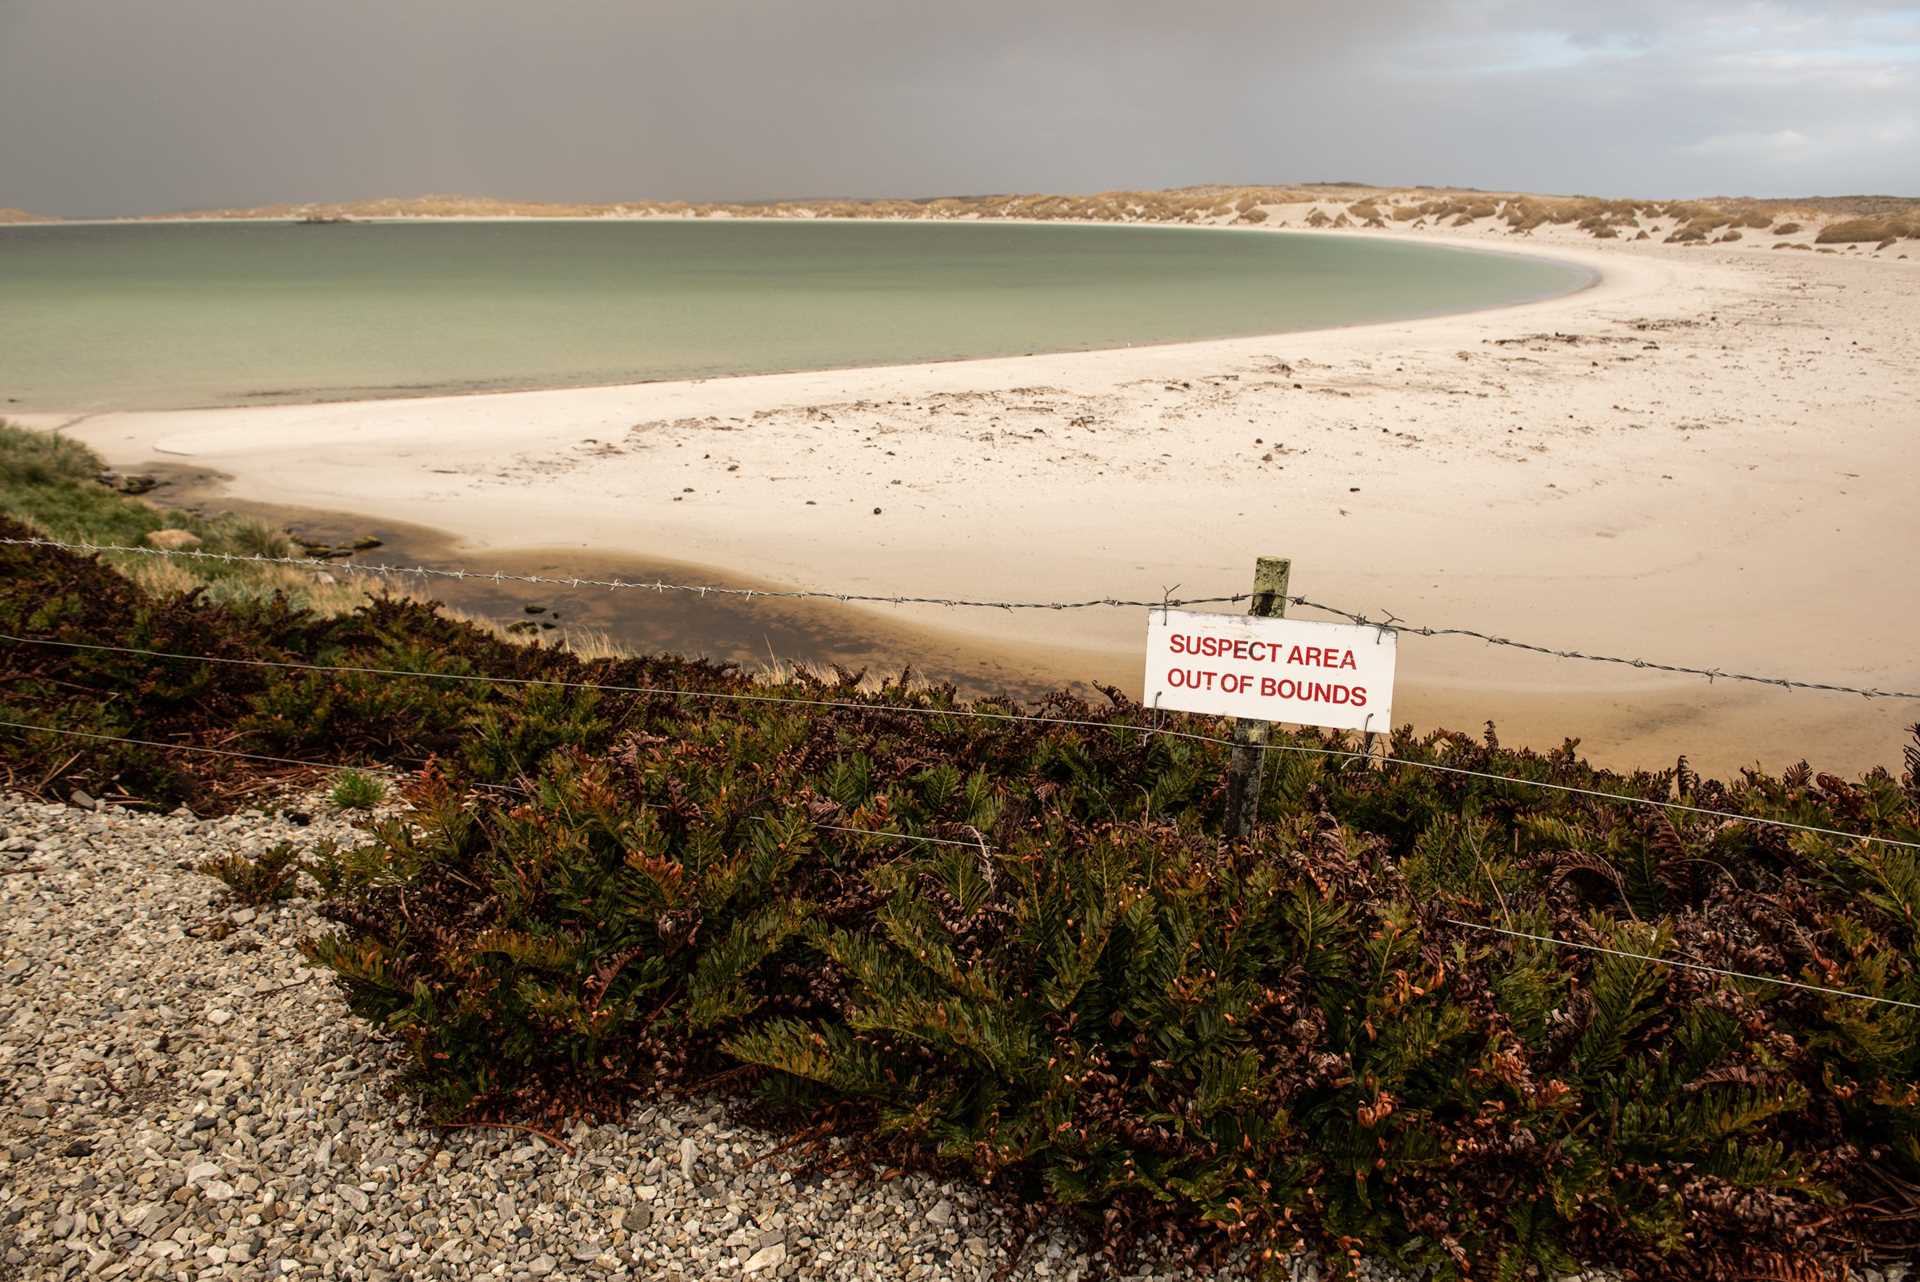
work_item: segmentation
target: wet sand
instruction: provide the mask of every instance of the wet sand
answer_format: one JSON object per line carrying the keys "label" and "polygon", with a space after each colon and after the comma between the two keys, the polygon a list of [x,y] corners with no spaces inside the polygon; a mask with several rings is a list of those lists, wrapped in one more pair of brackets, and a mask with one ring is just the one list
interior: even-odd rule
{"label": "wet sand", "polygon": [[[376,516],[259,502],[232,495],[229,477],[204,469],[159,464],[144,469],[163,481],[151,498],[164,505],[202,512],[230,512],[260,518],[311,543],[345,546],[369,535],[381,545],[342,559],[314,560],[312,570],[344,583],[363,581],[376,590],[389,582],[409,594],[499,623],[519,635],[572,645],[590,654],[604,642],[631,652],[687,655],[731,663],[749,672],[778,674],[802,667],[826,677],[843,670],[873,683],[901,678],[952,687],[969,699],[998,694],[1028,703],[1063,687],[1091,701],[1104,701],[1100,684],[1126,685],[1139,675],[1120,670],[1110,653],[1047,645],[971,646],[938,628],[865,617],[862,612],[831,602],[664,591],[594,589],[478,578],[459,580],[433,575],[372,576],[365,568],[374,565],[449,570],[476,568],[457,540],[447,532]],[[708,586],[772,592],[781,585],[748,579],[715,567],[657,559],[624,558],[564,549],[502,549],[486,559],[487,573]]]}

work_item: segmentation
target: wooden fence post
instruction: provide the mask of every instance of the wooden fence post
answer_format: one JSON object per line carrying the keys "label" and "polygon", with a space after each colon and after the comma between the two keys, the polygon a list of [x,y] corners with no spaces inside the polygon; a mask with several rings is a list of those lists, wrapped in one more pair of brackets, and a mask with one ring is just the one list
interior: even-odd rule
{"label": "wooden fence post", "polygon": [[[1250,836],[1258,819],[1270,722],[1237,717],[1234,727],[1227,795],[1227,833],[1230,839],[1241,840]],[[1286,611],[1291,559],[1260,557],[1256,562],[1249,614],[1258,617],[1283,617]]]}

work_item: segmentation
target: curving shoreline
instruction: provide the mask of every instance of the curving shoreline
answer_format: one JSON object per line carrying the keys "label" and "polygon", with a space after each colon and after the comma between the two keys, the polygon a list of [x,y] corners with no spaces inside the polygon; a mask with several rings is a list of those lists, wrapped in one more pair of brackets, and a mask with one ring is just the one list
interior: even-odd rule
{"label": "curving shoreline", "polygon": [[[1915,605],[1873,593],[1868,571],[1834,572],[1868,541],[1895,550],[1920,545],[1920,527],[1897,493],[1914,421],[1908,365],[1920,319],[1903,292],[1906,263],[1585,242],[1550,235],[1498,248],[1581,261],[1602,278],[1581,292],[1495,310],[1278,336],[990,360],[438,398],[93,417],[70,429],[118,464],[162,456],[226,472],[238,497],[418,522],[458,538],[464,563],[489,568],[518,548],[729,566],[757,580],[919,594],[1051,597],[1238,589],[1254,554],[1293,554],[1298,590],[1339,604],[1613,652],[1890,683],[1918,676],[1895,637],[1920,621]],[[1507,739],[1552,745],[1568,733],[1605,764],[1656,764],[1683,750],[1711,770],[1805,756],[1847,770],[1898,757],[1897,709],[1605,672],[1434,640],[1406,655],[1397,711],[1423,725],[1498,720]],[[968,651],[1044,650],[1075,668],[1046,674],[1137,683],[1137,623],[890,611]],[[1780,627],[1783,578],[1827,630]],[[1469,237],[1375,231],[1378,236],[1488,248]]]}

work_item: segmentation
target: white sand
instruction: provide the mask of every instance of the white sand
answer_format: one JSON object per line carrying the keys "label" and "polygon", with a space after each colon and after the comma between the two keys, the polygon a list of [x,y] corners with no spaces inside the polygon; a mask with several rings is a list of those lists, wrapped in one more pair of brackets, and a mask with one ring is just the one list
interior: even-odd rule
{"label": "white sand", "polygon": [[[1266,338],[946,364],[464,397],[97,416],[69,428],[119,465],[161,457],[226,471],[238,497],[422,522],[455,534],[475,567],[508,548],[591,548],[702,563],[789,585],[914,594],[1036,599],[1229,593],[1245,586],[1256,554],[1292,555],[1295,591],[1336,605],[1602,652],[1853,684],[1920,690],[1920,503],[1920,264],[1876,256],[1603,242],[1545,227],[1532,236],[1366,232],[1552,254],[1599,268],[1601,284],[1565,299],[1466,315]],[[1605,764],[1661,766],[1683,751],[1714,771],[1809,758],[1839,772],[1895,762],[1920,705],[1671,677],[1491,649],[1470,640],[1405,638],[1395,720],[1472,729],[1494,717],[1505,740],[1551,746],[1570,733]],[[1051,646],[1066,675],[1138,683],[1142,619],[1132,612],[1021,613],[924,610],[891,612],[954,630],[956,645]]]}

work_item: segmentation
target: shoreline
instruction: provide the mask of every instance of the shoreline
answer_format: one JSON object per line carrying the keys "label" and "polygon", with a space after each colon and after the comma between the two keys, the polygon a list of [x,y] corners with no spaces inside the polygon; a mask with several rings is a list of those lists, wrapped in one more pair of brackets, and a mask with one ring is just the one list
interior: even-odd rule
{"label": "shoreline", "polygon": [[[994,363],[1165,351],[1284,340],[1444,321],[1455,318],[1545,308],[1609,288],[1620,266],[1575,245],[1530,246],[1485,244],[1469,237],[1440,234],[1317,229],[1286,227],[1122,223],[1096,220],[991,219],[978,221],[1013,225],[1224,232],[1423,243],[1458,252],[1542,259],[1579,267],[1587,276],[1580,285],[1542,297],[1457,310],[1416,313],[1391,320],[1349,322],[1305,329],[1038,351],[1021,355],[938,357],[884,364],[804,367],[676,379],[666,378],[617,383],[547,384],[463,391],[437,390],[414,395],[383,395],[151,408],[26,410],[6,415],[13,421],[58,432],[90,419],[198,415],[232,415],[287,409],[400,405],[421,402],[572,393],[619,393],[666,386],[693,387],[757,379],[799,378],[814,375],[863,375],[918,368],[977,367]],[[363,220],[382,223],[649,222],[741,222],[786,223],[811,221],[789,217],[707,219],[676,215],[617,217],[401,217]],[[274,220],[181,218],[21,224],[8,226],[239,224]],[[913,219],[821,218],[819,222],[863,222],[912,225]],[[966,219],[928,220],[966,224]]]}
{"label": "shoreline", "polygon": [[[829,673],[835,666],[883,679],[910,668],[917,680],[953,684],[966,699],[1004,694],[1030,702],[1063,686],[1097,702],[1096,683],[1114,675],[1096,670],[1104,657],[1045,645],[955,650],[940,630],[886,617],[867,618],[857,634],[843,630],[849,606],[830,602],[779,598],[783,585],[706,564],[527,546],[491,555],[484,570],[465,579],[391,571],[418,596],[435,599],[460,612],[512,623],[534,622],[534,634],[596,651],[604,641],[640,653],[697,654],[777,677],[798,665]],[[337,547],[370,534],[381,543],[366,559],[314,561],[312,567],[349,586],[363,580],[375,587],[388,581],[373,565],[472,571],[457,540],[443,531],[375,514],[302,508],[253,501],[227,492],[231,478],[162,461],[147,468],[162,479],[152,499],[201,514],[223,512],[252,517]],[[491,578],[496,570],[505,574],[713,586],[773,594],[755,599],[685,592],[643,593],[644,612],[622,611],[628,594]],[[1072,674],[1069,680],[1052,681],[1037,673]]]}
{"label": "shoreline", "polygon": [[[1651,659],[1910,688],[1920,676],[1899,637],[1920,624],[1920,609],[1898,597],[1873,604],[1860,539],[1895,550],[1920,545],[1920,526],[1897,492],[1915,416],[1900,363],[1915,337],[1897,266],[1856,257],[1573,242],[1546,236],[1494,247],[1460,236],[1386,230],[1356,234],[1566,258],[1601,273],[1585,290],[1503,307],[1323,330],[1095,351],[603,387],[92,416],[71,433],[119,464],[163,456],[230,473],[238,498],[415,521],[453,536],[470,564],[525,548],[733,567],[755,580],[910,595],[1069,598],[1236,592],[1255,554],[1293,554],[1296,591],[1358,610]],[[1492,716],[1509,740],[1548,747],[1573,732],[1600,764],[1658,766],[1684,750],[1708,770],[1810,757],[1837,771],[1898,761],[1905,715],[1878,701],[1682,682],[1434,640],[1404,655],[1396,721],[1471,727]],[[982,617],[953,611],[854,609],[845,619],[904,618],[969,653],[1067,647],[1119,675],[1137,668],[1138,620]],[[1782,581],[1828,626],[1771,635],[1782,616]]]}

